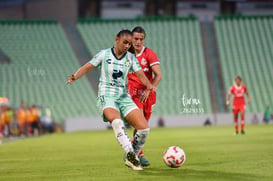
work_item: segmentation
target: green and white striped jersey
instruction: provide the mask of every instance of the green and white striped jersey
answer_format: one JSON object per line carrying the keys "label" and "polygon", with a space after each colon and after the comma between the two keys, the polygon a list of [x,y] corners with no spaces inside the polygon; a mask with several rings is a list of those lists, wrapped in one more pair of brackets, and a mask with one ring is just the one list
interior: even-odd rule
{"label": "green and white striped jersey", "polygon": [[129,71],[131,71],[135,72],[141,70],[141,68],[134,54],[127,52],[120,58],[119,59],[115,56],[113,48],[107,48],[109,49],[102,50],[90,60],[90,63],[96,67],[100,67],[101,75],[100,74],[99,89],[98,96],[113,96],[118,97],[128,92],[127,83],[128,82],[127,75]]}

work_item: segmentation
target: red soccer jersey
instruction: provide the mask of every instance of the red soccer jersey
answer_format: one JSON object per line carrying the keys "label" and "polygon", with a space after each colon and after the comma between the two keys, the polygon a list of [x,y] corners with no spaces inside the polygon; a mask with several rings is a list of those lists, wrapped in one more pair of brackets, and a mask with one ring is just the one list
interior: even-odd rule
{"label": "red soccer jersey", "polygon": [[[143,47],[142,51],[136,56],[140,65],[149,81],[152,82],[153,78],[153,73],[151,68],[153,65],[160,64],[160,63],[156,54],[150,49],[146,47]],[[136,74],[131,72],[131,73],[128,74],[128,87],[139,89],[144,89],[145,87],[139,79]]]}
{"label": "red soccer jersey", "polygon": [[232,93],[234,97],[233,102],[233,106],[241,106],[245,105],[244,94],[247,93],[247,89],[245,85],[242,85],[239,87],[235,85],[234,85],[230,88],[229,92],[231,95]]}

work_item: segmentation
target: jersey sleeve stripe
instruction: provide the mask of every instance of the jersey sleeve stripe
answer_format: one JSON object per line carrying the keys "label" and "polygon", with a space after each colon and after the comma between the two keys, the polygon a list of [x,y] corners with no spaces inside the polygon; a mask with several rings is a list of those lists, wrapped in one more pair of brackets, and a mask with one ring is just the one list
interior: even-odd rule
{"label": "jersey sleeve stripe", "polygon": [[160,62],[155,62],[149,65],[152,66],[157,64],[160,64]]}

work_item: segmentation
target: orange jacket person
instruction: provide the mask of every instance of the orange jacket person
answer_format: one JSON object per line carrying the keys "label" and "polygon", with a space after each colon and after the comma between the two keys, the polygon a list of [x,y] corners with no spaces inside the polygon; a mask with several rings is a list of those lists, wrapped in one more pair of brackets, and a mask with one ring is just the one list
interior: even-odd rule
{"label": "orange jacket person", "polygon": [[17,112],[17,119],[19,126],[20,134],[23,135],[24,133],[24,128],[26,124],[26,113],[25,109],[21,106]]}

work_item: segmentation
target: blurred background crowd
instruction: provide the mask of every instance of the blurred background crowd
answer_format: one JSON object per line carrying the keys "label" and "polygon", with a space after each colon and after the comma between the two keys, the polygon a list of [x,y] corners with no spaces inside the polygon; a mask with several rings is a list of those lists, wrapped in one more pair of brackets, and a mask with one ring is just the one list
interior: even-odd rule
{"label": "blurred background crowd", "polygon": [[56,131],[60,131],[57,124],[52,120],[51,113],[50,109],[42,106],[36,105],[31,105],[31,106],[27,104],[22,101],[20,107],[13,107],[8,104],[1,103],[0,108],[0,131],[1,137],[20,136],[36,136],[47,133],[52,133]]}

